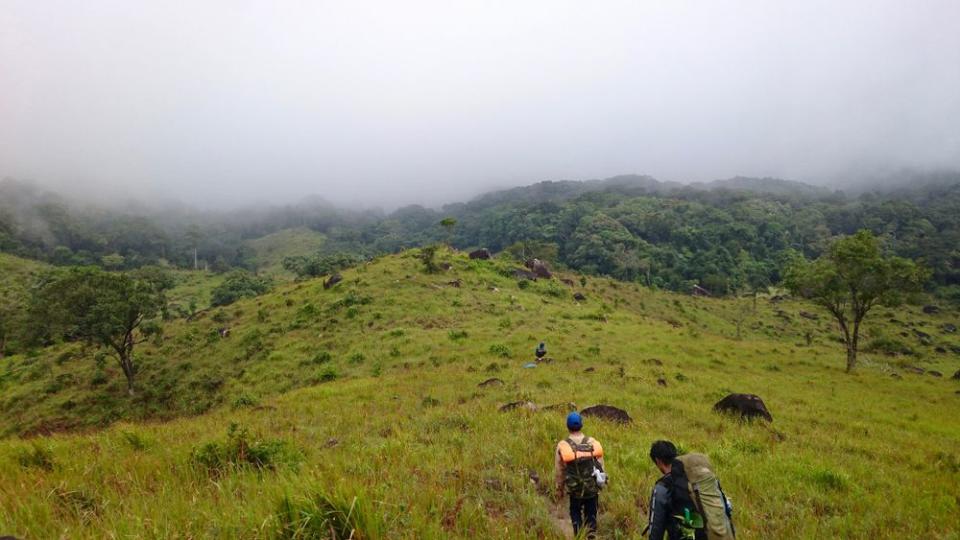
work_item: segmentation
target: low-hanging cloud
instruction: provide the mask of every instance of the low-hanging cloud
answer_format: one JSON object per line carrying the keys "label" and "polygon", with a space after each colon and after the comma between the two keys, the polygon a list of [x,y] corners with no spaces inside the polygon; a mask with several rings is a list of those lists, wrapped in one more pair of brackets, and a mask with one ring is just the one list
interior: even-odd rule
{"label": "low-hanging cloud", "polygon": [[12,1],[0,7],[0,175],[34,179],[55,187],[88,194],[178,198],[213,205],[292,200],[314,192],[336,202],[388,206],[411,202],[433,204],[469,196],[488,188],[562,178],[595,178],[624,173],[645,173],[667,180],[700,181],[736,175],[776,176],[824,183],[895,168],[960,168],[960,3],[950,0],[911,3],[899,1],[676,1],[573,2],[569,1],[254,2]]}

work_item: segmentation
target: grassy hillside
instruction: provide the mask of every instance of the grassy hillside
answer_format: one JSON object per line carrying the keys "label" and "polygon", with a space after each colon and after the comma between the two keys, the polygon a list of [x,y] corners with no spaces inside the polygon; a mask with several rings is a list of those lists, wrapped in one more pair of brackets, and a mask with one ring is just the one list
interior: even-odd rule
{"label": "grassy hillside", "polygon": [[[910,355],[863,354],[863,367],[854,375],[843,374],[843,352],[829,321],[808,305],[788,301],[717,300],[660,293],[601,278],[571,287],[555,281],[518,284],[505,261],[468,261],[464,255],[443,254],[453,268],[441,275],[423,274],[415,250],[344,272],[344,282],[326,291],[319,280],[283,285],[269,295],[168,324],[163,341],[142,346],[138,397],[125,398],[121,378],[108,357],[99,368],[92,352],[69,345],[7,360],[0,372],[0,429],[7,434],[54,433],[50,436],[0,441],[0,532],[31,538],[171,537],[279,538],[306,517],[349,515],[348,525],[373,538],[562,538],[562,509],[551,500],[552,445],[564,435],[562,411],[497,411],[504,403],[527,400],[540,404],[615,405],[628,411],[635,421],[626,427],[588,418],[585,431],[604,442],[612,484],[602,497],[602,536],[635,538],[643,527],[650,488],[657,475],[645,454],[652,439],[665,437],[711,455],[736,508],[735,520],[745,538],[954,538],[959,527],[960,450],[960,383],[948,379],[960,366],[958,334],[946,332],[958,320],[954,311],[926,315],[916,306],[874,312],[865,340],[879,351],[900,349]],[[710,412],[712,404],[731,391],[762,395],[775,418],[773,424],[743,423]],[[546,340],[553,362],[524,368],[539,340]],[[910,372],[908,364],[941,371],[943,378]],[[108,426],[105,430],[74,435],[57,430]],[[493,376],[504,381],[500,386],[477,386]],[[165,422],[130,422],[197,414]],[[216,330],[229,326],[231,336],[222,340]],[[574,302],[574,291],[585,293],[586,301]]]}
{"label": "grassy hillside", "polygon": [[43,263],[26,259],[3,253],[0,253],[0,295],[2,295],[22,292],[30,276],[42,270],[48,266]]}
{"label": "grassy hillside", "polygon": [[282,262],[285,257],[311,255],[322,249],[326,237],[321,233],[303,227],[301,228],[286,229],[255,239],[245,241],[244,245],[255,251],[254,264],[258,270],[270,275],[288,276],[282,266]]}

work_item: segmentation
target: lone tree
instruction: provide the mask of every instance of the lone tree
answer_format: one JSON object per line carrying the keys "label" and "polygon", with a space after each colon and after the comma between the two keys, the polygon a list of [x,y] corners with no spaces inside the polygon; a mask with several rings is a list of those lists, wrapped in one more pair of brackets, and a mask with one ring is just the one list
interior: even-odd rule
{"label": "lone tree", "polygon": [[445,230],[446,236],[446,242],[449,246],[452,241],[452,234],[453,230],[458,223],[456,219],[452,217],[446,217],[439,222],[440,226]]}
{"label": "lone tree", "polygon": [[837,320],[846,346],[847,356],[846,372],[851,372],[856,368],[860,327],[866,315],[875,305],[896,306],[901,302],[903,293],[918,290],[928,277],[928,272],[908,259],[883,255],[878,239],[867,230],[862,230],[852,236],[844,237],[835,241],[826,253],[814,261],[799,260],[790,265],[785,276],[785,284],[792,292],[810,300],[824,308]]}
{"label": "lone tree", "polygon": [[40,308],[34,312],[46,317],[46,321],[68,339],[79,339],[95,345],[107,347],[113,351],[126,378],[128,393],[134,395],[134,381],[138,368],[134,355],[134,346],[160,333],[160,326],[152,320],[159,314],[165,302],[164,295],[165,284],[153,279],[135,277],[125,274],[106,272],[96,268],[73,268],[42,283],[35,293],[34,304]]}

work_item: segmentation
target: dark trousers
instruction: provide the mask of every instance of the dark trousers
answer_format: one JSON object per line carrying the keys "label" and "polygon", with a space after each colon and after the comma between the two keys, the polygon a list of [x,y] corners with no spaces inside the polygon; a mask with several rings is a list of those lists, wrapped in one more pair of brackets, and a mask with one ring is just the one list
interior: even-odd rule
{"label": "dark trousers", "polygon": [[575,535],[578,534],[585,523],[589,531],[588,537],[592,537],[597,528],[597,520],[598,496],[594,496],[590,498],[578,498],[570,495],[570,514]]}

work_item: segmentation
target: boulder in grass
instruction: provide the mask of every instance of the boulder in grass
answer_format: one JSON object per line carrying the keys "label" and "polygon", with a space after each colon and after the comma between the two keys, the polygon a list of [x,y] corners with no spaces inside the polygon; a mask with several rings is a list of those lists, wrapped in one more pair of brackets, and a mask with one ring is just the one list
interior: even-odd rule
{"label": "boulder in grass", "polygon": [[931,370],[927,372],[930,375],[934,377],[940,378],[944,375],[940,372],[935,370]]}
{"label": "boulder in grass", "polygon": [[579,292],[576,292],[573,297],[575,300],[581,302],[586,301],[586,297],[583,293]]}
{"label": "boulder in grass", "polygon": [[525,266],[535,274],[538,278],[551,279],[552,274],[546,264],[540,260],[535,258],[526,261]]}
{"label": "boulder in grass", "polygon": [[718,402],[713,407],[714,411],[734,414],[744,418],[762,418],[772,423],[773,418],[760,397],[752,394],[730,394]]}
{"label": "boulder in grass", "polygon": [[335,273],[327,279],[323,284],[324,289],[329,289],[343,280],[342,275],[338,273]]}
{"label": "boulder in grass", "polygon": [[957,326],[953,324],[949,323],[943,323],[945,324],[941,325],[941,330],[945,333],[956,333],[957,331]]}
{"label": "boulder in grass", "polygon": [[601,404],[586,408],[580,411],[581,416],[598,418],[623,424],[631,423],[632,419],[625,410],[615,407]]}
{"label": "boulder in grass", "polygon": [[922,309],[923,313],[928,314],[936,314],[940,312],[940,308],[938,306],[934,305],[925,305]]}
{"label": "boulder in grass", "polygon": [[479,249],[469,253],[469,258],[472,259],[487,260],[491,259],[491,254],[488,249],[484,248]]}
{"label": "boulder in grass", "polygon": [[953,380],[960,380],[960,370],[956,371],[952,377]]}
{"label": "boulder in grass", "polygon": [[538,409],[537,405],[530,401],[516,401],[504,405],[499,408],[499,412],[507,412],[519,409],[524,409],[530,411],[537,411]]}

